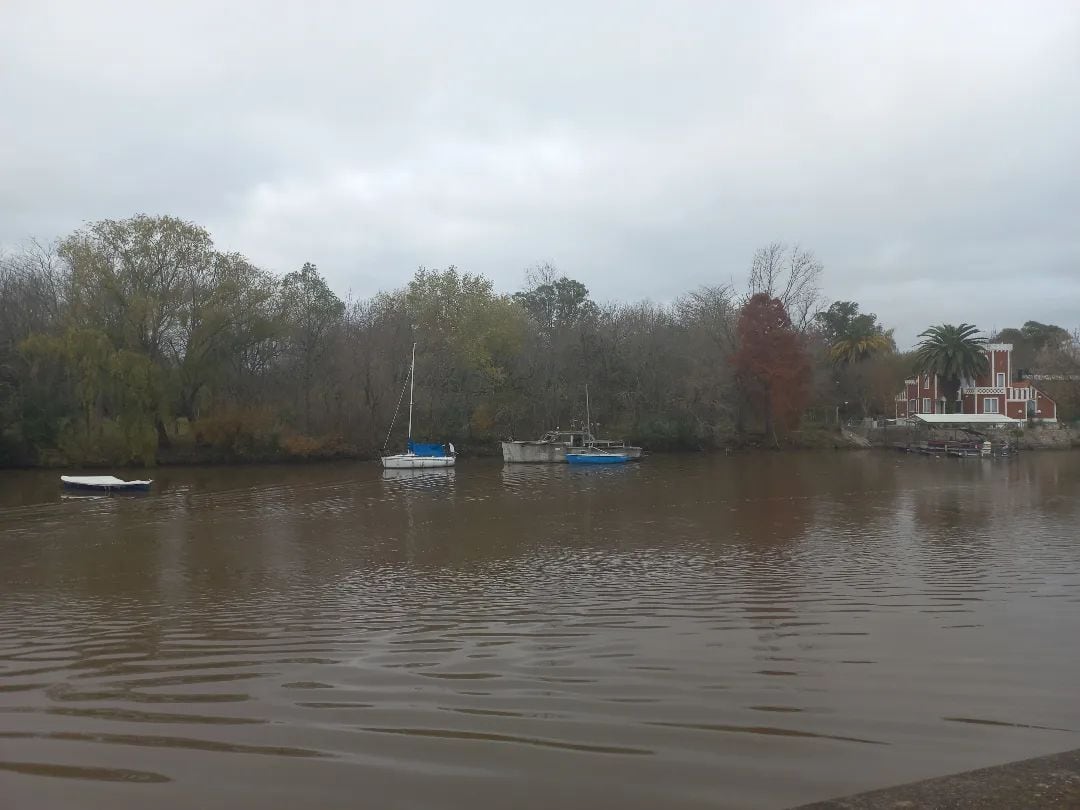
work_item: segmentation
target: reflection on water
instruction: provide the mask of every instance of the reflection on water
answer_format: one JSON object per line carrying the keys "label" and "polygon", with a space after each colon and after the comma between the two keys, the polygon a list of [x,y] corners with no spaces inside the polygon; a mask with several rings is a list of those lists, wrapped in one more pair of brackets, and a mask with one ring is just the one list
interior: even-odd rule
{"label": "reflection on water", "polygon": [[422,487],[452,484],[455,479],[456,471],[454,467],[446,467],[444,468],[418,469],[382,469],[382,477],[384,481],[408,482]]}
{"label": "reflection on water", "polygon": [[651,458],[641,464],[591,468],[464,461],[455,469],[382,471],[367,464],[158,470],[154,493],[142,498],[63,498],[51,473],[0,473],[0,793],[20,807],[298,807],[413,806],[774,807],[1080,745],[1080,650],[1080,458],[1073,454],[1024,455],[1014,460],[932,459],[870,453]]}

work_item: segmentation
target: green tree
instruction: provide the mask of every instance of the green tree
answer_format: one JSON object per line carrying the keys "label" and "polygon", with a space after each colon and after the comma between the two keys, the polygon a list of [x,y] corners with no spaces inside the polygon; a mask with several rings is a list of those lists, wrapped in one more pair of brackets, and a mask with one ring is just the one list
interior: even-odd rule
{"label": "green tree", "polygon": [[1038,386],[1054,399],[1058,406],[1058,420],[1075,422],[1080,420],[1080,329],[1071,334],[1067,333],[1067,339],[1049,341],[1035,358],[1035,365],[1040,376]]}
{"label": "green tree", "polygon": [[214,253],[210,271],[198,285],[193,285],[190,299],[182,315],[180,340],[170,344],[171,356],[178,375],[177,412],[191,419],[199,416],[198,402],[213,388],[220,394],[227,392],[234,398],[243,398],[243,380],[253,371],[265,366],[266,354],[275,354],[286,327],[275,311],[278,282],[273,277],[253,266],[242,255]]}
{"label": "green tree", "polygon": [[[71,278],[67,318],[75,327],[96,329],[104,333],[116,350],[126,350],[144,355],[167,375],[174,371],[190,340],[190,326],[197,321],[201,299],[212,283],[214,249],[206,229],[175,217],[139,215],[123,220],[101,220],[61,240],[57,253],[68,265]],[[167,409],[164,401],[155,401],[149,407],[159,415],[156,426],[159,443],[166,447],[171,441],[161,416]],[[165,395],[166,385],[156,387],[160,397]]]}
{"label": "green tree", "polygon": [[952,413],[962,379],[974,379],[988,370],[988,361],[985,354],[985,339],[977,336],[979,330],[973,325],[962,322],[959,326],[944,324],[930,327],[918,336],[922,339],[915,351],[916,372],[937,374],[943,382],[947,410]]}
{"label": "green tree", "polygon": [[826,342],[830,344],[851,331],[853,322],[859,318],[867,318],[874,319],[874,315],[860,315],[859,310],[859,305],[852,301],[835,301],[827,309],[815,314],[813,319],[816,327]]}
{"label": "green tree", "polygon": [[829,347],[829,357],[835,363],[842,365],[851,365],[859,361],[865,360],[876,355],[889,352],[895,350],[895,344],[891,336],[876,329],[867,328],[862,324],[856,324],[849,332],[833,341]]}
{"label": "green tree", "polygon": [[202,228],[174,217],[138,215],[126,220],[105,220],[94,223],[64,239],[59,246],[59,254],[70,266],[72,282],[72,315],[77,323],[102,328],[116,347],[145,353],[153,362],[159,362],[171,346],[182,343],[184,312],[190,309],[212,266],[213,251],[209,234]]}
{"label": "green tree", "polygon": [[301,269],[285,276],[281,284],[280,300],[281,312],[292,349],[293,359],[298,368],[303,408],[303,422],[305,431],[311,431],[311,402],[316,373],[328,350],[332,333],[341,320],[345,310],[344,304],[330,289],[313,263],[305,262]]}
{"label": "green tree", "polygon": [[[50,375],[55,382],[63,380],[70,386],[79,409],[78,418],[64,418],[58,428],[58,435],[71,460],[76,462],[153,463],[156,447],[157,408],[161,401],[159,370],[145,354],[125,349],[115,350],[105,333],[87,328],[70,328],[60,336],[33,334],[23,342],[20,348],[36,373],[43,364],[59,367],[60,376]],[[62,398],[62,393],[54,390],[53,394]]]}
{"label": "green tree", "polygon": [[828,356],[837,365],[849,365],[879,354],[896,350],[891,330],[886,330],[878,323],[876,315],[869,313],[859,313],[859,304],[849,301],[836,301],[826,310],[815,315],[814,320],[828,345]]}
{"label": "green tree", "polygon": [[1014,370],[1031,372],[1036,370],[1038,356],[1045,349],[1053,350],[1069,342],[1070,338],[1068,331],[1058,326],[1029,320],[1020,328],[1007,328],[1000,331],[993,341],[1013,344],[1012,363]]}
{"label": "green tree", "polygon": [[497,425],[505,423],[510,380],[509,367],[520,352],[524,329],[523,311],[507,296],[497,294],[490,280],[478,275],[460,272],[451,265],[444,271],[419,268],[404,293],[404,307],[419,343],[417,387],[423,390],[429,425],[445,424],[453,435],[490,435]]}
{"label": "green tree", "polygon": [[535,282],[532,287],[514,294],[512,298],[521,305],[529,316],[545,333],[550,334],[560,328],[568,327],[597,316],[599,311],[596,305],[589,297],[589,290],[583,283],[565,276],[554,278],[555,269],[549,265],[544,265],[530,272],[531,279]]}
{"label": "green tree", "polygon": [[[521,407],[516,409],[514,424],[526,423],[535,432],[565,423],[571,418],[581,418],[584,407],[578,407],[587,375],[588,358],[585,346],[586,335],[595,336],[602,316],[600,309],[590,297],[588,288],[582,283],[562,275],[551,264],[543,264],[526,271],[526,288],[514,294],[513,299],[527,317],[529,350],[516,364]],[[596,379],[591,378],[596,395],[603,396]]]}

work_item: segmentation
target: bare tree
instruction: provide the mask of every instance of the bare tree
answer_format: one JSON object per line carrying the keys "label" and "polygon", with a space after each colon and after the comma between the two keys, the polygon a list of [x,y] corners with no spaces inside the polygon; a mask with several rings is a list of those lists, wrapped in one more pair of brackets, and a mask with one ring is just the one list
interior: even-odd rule
{"label": "bare tree", "polygon": [[805,331],[821,302],[821,295],[818,283],[824,267],[811,251],[802,249],[799,245],[789,246],[781,242],[773,242],[755,251],[750,270],[748,298],[763,292],[769,297],[779,299],[784,306],[795,328],[799,331]]}
{"label": "bare tree", "polygon": [[679,321],[687,328],[697,328],[703,330],[723,353],[729,353],[735,349],[735,324],[738,319],[730,285],[706,285],[677,298],[674,304],[674,309]]}
{"label": "bare tree", "polygon": [[8,337],[17,340],[27,336],[30,332],[44,330],[59,322],[67,302],[70,275],[57,253],[57,245],[53,243],[44,244],[36,240],[30,240],[18,253],[0,257],[0,284],[4,289],[5,312],[0,320]]}

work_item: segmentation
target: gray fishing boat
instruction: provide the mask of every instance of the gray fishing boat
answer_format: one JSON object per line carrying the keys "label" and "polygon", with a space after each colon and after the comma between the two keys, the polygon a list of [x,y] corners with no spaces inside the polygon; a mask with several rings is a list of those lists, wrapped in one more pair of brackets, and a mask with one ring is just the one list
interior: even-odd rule
{"label": "gray fishing boat", "polygon": [[504,463],[567,463],[568,454],[580,454],[592,452],[607,453],[615,453],[625,456],[625,460],[636,460],[642,457],[642,447],[628,446],[624,441],[594,438],[589,428],[592,424],[589,409],[588,385],[585,389],[586,414],[585,429],[557,430],[546,432],[540,439],[533,441],[505,441],[501,443]]}
{"label": "gray fishing boat", "polygon": [[594,448],[625,453],[630,459],[640,459],[643,448],[627,445],[622,441],[595,438],[586,430],[561,430],[557,429],[546,433],[540,439],[528,441],[502,441],[502,450],[504,462],[511,463],[567,463],[567,453]]}

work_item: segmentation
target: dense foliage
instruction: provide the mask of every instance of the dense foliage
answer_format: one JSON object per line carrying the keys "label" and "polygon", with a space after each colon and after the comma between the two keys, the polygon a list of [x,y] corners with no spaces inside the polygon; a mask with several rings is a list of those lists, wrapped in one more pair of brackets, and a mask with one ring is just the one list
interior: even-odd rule
{"label": "dense foliage", "polygon": [[1070,421],[1080,420],[1080,329],[1072,333],[1059,326],[1032,321],[1026,321],[1021,328],[1009,328],[1001,330],[994,338],[994,342],[1012,343],[1014,347],[1012,357],[1014,374],[1031,375],[1036,379],[1038,386],[1057,401],[1059,420]]}
{"label": "dense foliage", "polygon": [[808,398],[807,393],[811,377],[809,359],[804,337],[795,330],[785,308],[779,299],[769,297],[768,293],[755,293],[743,307],[737,324],[738,346],[733,357],[737,382],[764,421],[765,432],[775,438],[778,427],[789,430],[797,426]]}
{"label": "dense foliage", "polygon": [[[312,263],[280,277],[255,267],[241,255],[217,251],[205,229],[177,218],[141,216],[93,223],[50,246],[35,245],[0,259],[0,463],[115,464],[375,455],[383,447],[405,378],[411,344],[418,342],[415,435],[453,442],[467,452],[492,452],[497,438],[531,436],[582,420],[586,382],[600,434],[637,440],[653,448],[705,448],[745,442],[779,442],[792,430],[842,417],[892,413],[892,399],[911,363],[896,353],[889,333],[850,301],[822,308],[817,283],[823,267],[808,251],[773,243],[754,254],[744,293],[724,286],[702,287],[670,303],[597,304],[584,285],[545,265],[528,271],[524,288],[511,296],[497,291],[489,279],[456,269],[419,269],[406,286],[360,300],[341,301]],[[403,420],[399,419],[389,446],[402,444]]]}

